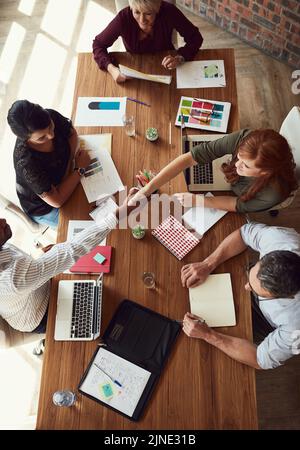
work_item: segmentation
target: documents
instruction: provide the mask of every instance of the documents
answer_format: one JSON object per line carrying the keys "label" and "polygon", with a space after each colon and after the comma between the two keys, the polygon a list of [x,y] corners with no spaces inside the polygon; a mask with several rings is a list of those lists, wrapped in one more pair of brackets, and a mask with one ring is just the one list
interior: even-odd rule
{"label": "documents", "polygon": [[[201,239],[204,234],[207,231],[219,220],[229,211],[224,211],[219,209],[211,208],[207,208],[199,206],[200,207],[193,207],[186,212],[182,217],[186,225],[195,230]],[[209,192],[205,195],[208,197],[213,197],[213,194]]]}
{"label": "documents", "polygon": [[134,78],[151,81],[158,82],[166,84],[170,84],[171,82],[172,77],[171,76],[157,75],[146,74],[130,68],[126,66],[120,64],[119,66],[120,72],[124,75],[129,77]]}
{"label": "documents", "polygon": [[179,66],[176,70],[177,84],[177,88],[197,88],[220,87],[225,87],[226,85],[224,64],[224,60],[208,60],[206,61],[199,61],[187,62]]}
{"label": "documents", "polygon": [[[110,155],[110,141],[108,142],[108,138],[102,138],[103,135],[80,135],[81,143],[81,147],[88,151],[91,158],[91,162],[86,171],[84,176],[81,178],[81,182],[89,203],[102,199],[124,189],[123,185],[116,168]],[[108,143],[109,143],[109,148],[107,148]]]}
{"label": "documents", "polygon": [[108,198],[100,202],[98,206],[89,214],[97,224],[99,221],[101,221],[101,219],[106,217],[110,214],[115,212],[118,206],[111,196]]}
{"label": "documents", "polygon": [[75,126],[124,126],[123,123],[122,118],[126,110],[126,97],[79,97],[77,103],[77,107],[75,121]]}
{"label": "documents", "polygon": [[209,327],[235,326],[236,322],[233,298],[230,274],[226,273],[224,274],[211,274],[203,284],[194,288],[189,288],[189,294],[191,313],[192,313],[204,319]]}
{"label": "documents", "polygon": [[150,372],[132,363],[101,347],[100,347],[90,367],[87,375],[80,387],[80,390],[125,414],[132,417],[137,405],[151,375]]}

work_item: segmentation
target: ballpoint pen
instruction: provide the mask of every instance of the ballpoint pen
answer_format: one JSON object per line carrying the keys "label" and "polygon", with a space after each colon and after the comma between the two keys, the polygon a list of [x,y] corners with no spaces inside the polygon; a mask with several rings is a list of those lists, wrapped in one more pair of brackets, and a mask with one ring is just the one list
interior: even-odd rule
{"label": "ballpoint pen", "polygon": [[[197,319],[189,318],[191,320],[198,323],[202,323],[202,324],[206,323],[204,319],[200,318]],[[183,325],[183,321],[177,320],[176,321],[176,322],[182,325]]]}
{"label": "ballpoint pen", "polygon": [[117,385],[120,387],[123,387],[121,383],[117,380],[115,379],[102,369],[98,364],[94,362],[93,364],[102,372],[112,381]]}
{"label": "ballpoint pen", "polygon": [[127,97],[128,100],[138,103],[145,106],[149,107],[152,106],[144,102],[140,101],[139,100]]}

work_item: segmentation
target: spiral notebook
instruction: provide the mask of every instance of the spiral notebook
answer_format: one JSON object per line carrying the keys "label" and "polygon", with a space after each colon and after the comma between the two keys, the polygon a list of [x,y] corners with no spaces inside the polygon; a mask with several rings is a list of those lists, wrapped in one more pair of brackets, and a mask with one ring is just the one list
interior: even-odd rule
{"label": "spiral notebook", "polygon": [[174,216],[171,215],[166,219],[156,228],[152,231],[152,235],[172,253],[176,258],[180,260],[190,252],[201,240],[193,234],[178,221]]}

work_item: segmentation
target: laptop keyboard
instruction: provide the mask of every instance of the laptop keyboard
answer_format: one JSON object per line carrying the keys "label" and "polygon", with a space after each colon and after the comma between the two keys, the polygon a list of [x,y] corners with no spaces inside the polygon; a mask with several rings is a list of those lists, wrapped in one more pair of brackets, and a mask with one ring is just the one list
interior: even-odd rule
{"label": "laptop keyboard", "polygon": [[92,336],[93,322],[93,315],[94,293],[94,284],[84,282],[80,283],[74,283],[73,300],[72,320],[71,325],[71,338],[89,338]]}
{"label": "laptop keyboard", "polygon": [[[193,184],[213,184],[213,169],[212,162],[211,162],[201,165],[193,166]],[[201,142],[201,141],[191,141],[192,147],[198,146]]]}

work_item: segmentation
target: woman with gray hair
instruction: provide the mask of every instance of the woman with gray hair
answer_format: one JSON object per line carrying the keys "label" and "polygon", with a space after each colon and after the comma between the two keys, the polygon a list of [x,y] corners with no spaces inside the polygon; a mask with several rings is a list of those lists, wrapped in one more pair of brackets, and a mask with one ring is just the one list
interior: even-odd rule
{"label": "woman with gray hair", "polygon": [[[94,58],[101,70],[107,70],[116,82],[124,82],[127,78],[121,74],[116,62],[107,50],[121,35],[125,47],[128,52],[137,54],[152,53],[169,50],[173,50],[172,54],[167,55],[162,61],[162,64],[165,68],[170,70],[175,68],[183,62],[192,60],[202,45],[203,39],[197,27],[192,24],[176,6],[165,1],[159,0],[129,0],[129,6],[121,10],[107,27],[93,40],[93,48]],[[179,48],[176,52],[172,42],[172,31],[176,29],[185,41],[185,45]]]}

